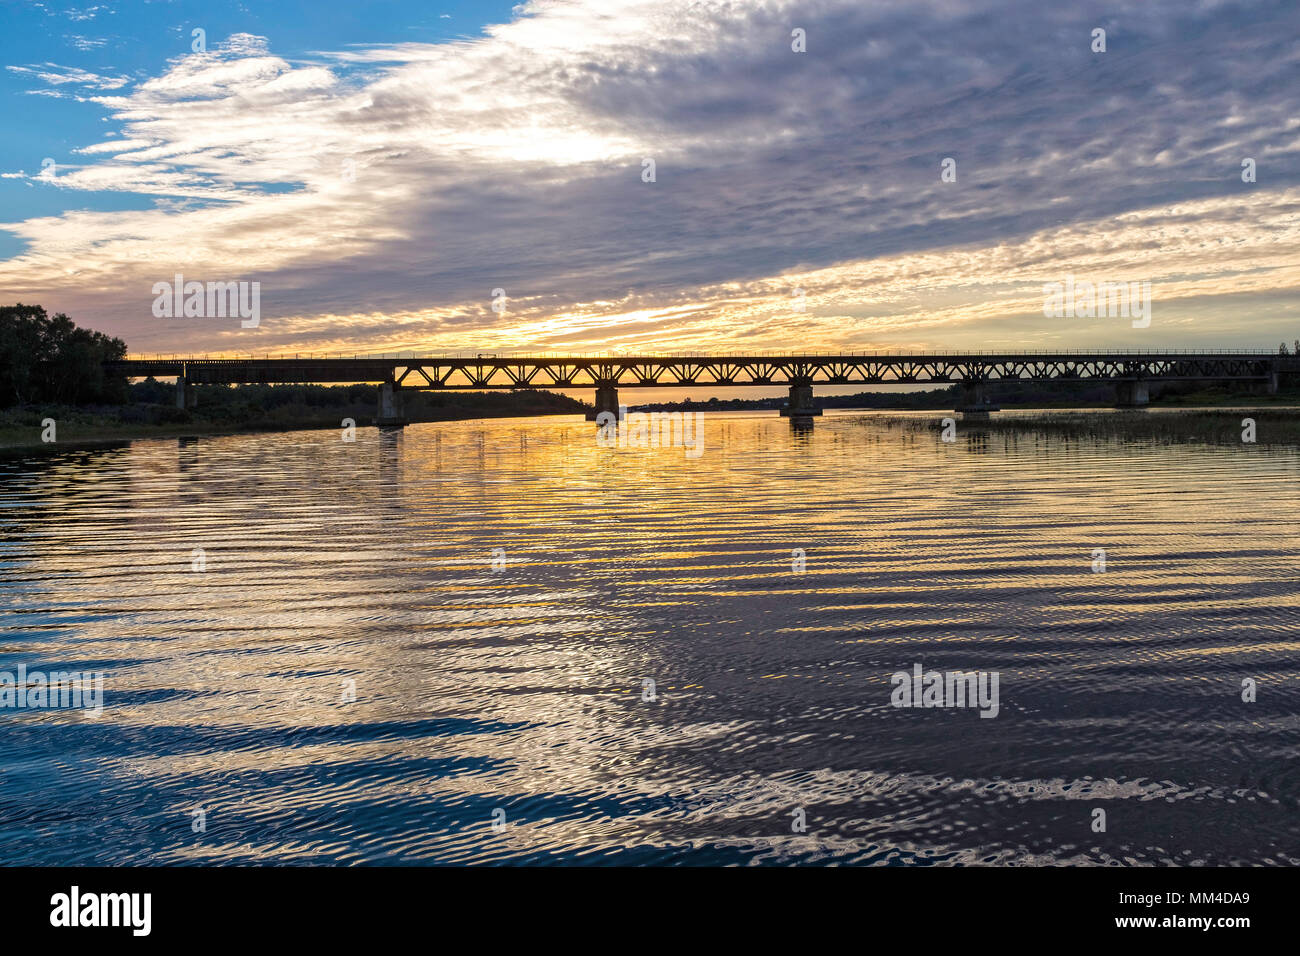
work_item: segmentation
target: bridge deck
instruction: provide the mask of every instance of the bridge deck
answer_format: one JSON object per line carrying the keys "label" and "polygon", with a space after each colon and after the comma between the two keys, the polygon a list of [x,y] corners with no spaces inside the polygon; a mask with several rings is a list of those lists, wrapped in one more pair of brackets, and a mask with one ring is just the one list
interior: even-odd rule
{"label": "bridge deck", "polygon": [[833,353],[570,356],[484,353],[436,356],[405,355],[330,357],[302,355],[255,358],[146,357],[106,363],[106,370],[133,377],[183,377],[188,383],[377,383],[390,381],[402,389],[473,389],[804,385],[829,385],[1019,381],[1160,381],[1202,379],[1268,380],[1279,372],[1300,372],[1300,357],[1257,351],[1217,351],[1085,352]]}

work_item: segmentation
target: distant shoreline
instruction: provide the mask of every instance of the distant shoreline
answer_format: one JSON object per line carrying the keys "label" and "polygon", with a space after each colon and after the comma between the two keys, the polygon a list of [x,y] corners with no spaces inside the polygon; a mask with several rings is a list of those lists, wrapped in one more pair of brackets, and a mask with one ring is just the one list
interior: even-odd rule
{"label": "distant shoreline", "polygon": [[[961,399],[946,389],[927,392],[893,393],[880,392],[834,395],[814,394],[814,405],[826,410],[887,411],[955,411]],[[1198,409],[1233,407],[1279,407],[1300,406],[1300,389],[1291,387],[1273,394],[1257,394],[1221,389],[1153,395],[1146,407]],[[1114,410],[1113,397],[1102,398],[1094,393],[1056,396],[1008,396],[991,389],[990,402],[1006,411],[1024,410],[1079,409]],[[712,399],[705,401],[625,403],[631,411],[749,411],[778,410],[788,403],[784,396],[758,399]]]}
{"label": "distant shoreline", "polygon": [[[1169,442],[1196,442],[1227,445],[1300,445],[1300,408],[1241,405],[1233,408],[1215,407],[1196,408],[1157,406],[1151,410],[1168,410],[1170,414],[1149,414],[1143,409],[1092,410],[1020,409],[1047,413],[1033,418],[1016,417],[1014,411],[994,412],[987,420],[963,421],[959,415],[952,415],[955,427],[950,441],[962,434],[986,436],[1000,432],[1032,431],[1049,434],[1064,439],[1118,439]],[[940,422],[930,418],[881,417],[877,420],[887,426],[909,431],[940,431]]]}
{"label": "distant shoreline", "polygon": [[[204,438],[303,431],[342,430],[341,420],[231,424],[203,422],[155,424],[139,423],[114,423],[92,424],[75,422],[59,423],[56,416],[57,442],[41,441],[42,426],[0,424],[0,456],[110,446],[138,440]],[[524,412],[504,410],[466,410],[465,414],[454,414],[435,419],[412,420],[410,424],[469,421],[484,419],[550,417],[574,412]],[[376,427],[372,419],[357,420],[357,428]]]}
{"label": "distant shoreline", "polygon": [[[911,428],[936,429],[939,421],[928,416],[939,414],[955,418],[963,429],[998,430],[1032,428],[1080,437],[1095,435],[1221,440],[1232,437],[1241,427],[1233,412],[1240,410],[1259,411],[1262,419],[1281,427],[1271,428],[1261,435],[1261,442],[1300,442],[1300,402],[1293,396],[1256,396],[1254,402],[1239,396],[1211,404],[1153,403],[1147,408],[1185,413],[1147,418],[1138,410],[1103,406],[1055,405],[1004,406],[987,420],[966,421],[953,409],[901,407],[834,407],[830,410],[862,413],[905,412],[930,413],[924,420],[893,419]],[[89,449],[151,439],[215,438],[233,435],[341,429],[341,422],[333,419],[290,422],[229,423],[201,422],[153,424],[141,423],[58,421],[57,442],[41,442],[42,426],[0,423],[0,457],[15,457],[37,452]],[[460,409],[443,417],[410,421],[410,425],[488,419],[549,417],[577,413],[570,411],[522,411],[498,409]],[[711,408],[705,403],[694,404],[629,406],[629,410],[772,411],[767,408]],[[1018,412],[1058,412],[1029,420],[1016,416]],[[358,420],[357,428],[374,427],[373,419]]]}
{"label": "distant shoreline", "polygon": [[[0,452],[25,452],[74,447],[88,447],[151,438],[166,439],[342,428],[345,420],[363,428],[375,425],[378,388],[372,385],[349,386],[287,385],[226,387],[216,386],[196,390],[197,405],[184,409],[175,406],[175,387],[149,379],[129,386],[127,402],[64,404],[38,402],[0,409]],[[405,399],[405,419],[412,423],[584,413],[589,406],[573,398],[545,390],[528,390],[457,394],[412,393]],[[54,420],[56,442],[43,442],[44,422]]]}

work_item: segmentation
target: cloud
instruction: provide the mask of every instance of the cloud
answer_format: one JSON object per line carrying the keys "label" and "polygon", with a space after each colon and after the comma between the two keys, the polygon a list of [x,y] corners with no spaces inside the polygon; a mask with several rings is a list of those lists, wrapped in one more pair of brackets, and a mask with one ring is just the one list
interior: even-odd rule
{"label": "cloud", "polygon": [[[120,93],[93,96],[123,134],[77,151],[92,161],[51,178],[62,190],[153,195],[156,207],[126,212],[74,212],[4,225],[28,243],[22,256],[0,264],[0,287],[77,312],[82,303],[135,347],[241,348],[380,345],[755,346],[1022,341],[1070,332],[1041,318],[1041,284],[1071,272],[1152,279],[1171,303],[1233,302],[1264,335],[1295,315],[1279,304],[1296,283],[1296,189],[1300,187],[1300,130],[1288,92],[1300,86],[1295,6],[1281,3],[1188,5],[1170,0],[1132,0],[1095,8],[1013,0],[992,5],[933,0],[863,4],[842,0],[692,3],[657,0],[547,0],[476,39],[354,48],[287,61],[268,39],[240,34]],[[179,270],[192,277],[262,281],[264,322],[253,334],[195,322],[160,324],[149,316],[149,286]],[[1199,304],[1196,328],[1164,327],[1185,336],[1241,336]],[[52,85],[77,82],[66,69],[17,68]],[[807,312],[788,307],[793,282],[808,290]],[[1092,27],[1108,29],[1107,53],[1090,52]],[[504,317],[488,308],[494,287],[511,297]],[[1240,181],[1244,157],[1258,161],[1258,182]],[[957,182],[941,182],[940,161],[955,159]],[[791,51],[793,28],[806,30],[807,53]],[[1102,338],[1118,331],[1101,325],[1075,333]],[[654,160],[655,182],[643,182],[644,160]]]}
{"label": "cloud", "polygon": [[47,63],[39,66],[28,66],[8,65],[5,69],[18,74],[36,78],[52,86],[75,85],[101,90],[118,89],[130,82],[130,78],[123,76],[106,76],[71,67],[63,67],[53,63]]}
{"label": "cloud", "polygon": [[116,12],[106,5],[93,5],[82,8],[71,8],[67,10],[65,14],[68,19],[75,22],[79,22],[93,20],[100,15],[104,13],[112,14]]}
{"label": "cloud", "polygon": [[68,43],[80,51],[85,52],[103,47],[108,43],[107,39],[103,38],[95,38],[78,35],[66,35],[64,38]]}

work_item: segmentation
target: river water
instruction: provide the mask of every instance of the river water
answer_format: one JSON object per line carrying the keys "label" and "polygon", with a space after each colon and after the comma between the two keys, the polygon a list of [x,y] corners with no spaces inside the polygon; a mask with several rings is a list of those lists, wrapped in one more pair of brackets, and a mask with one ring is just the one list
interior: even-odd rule
{"label": "river water", "polygon": [[[0,713],[0,839],[6,864],[282,863],[1025,864],[1300,864],[1300,449],[1265,444],[1216,447],[989,433],[960,424],[956,442],[842,411],[799,431],[769,412],[705,415],[702,450],[598,447],[593,426],[571,417],[420,424],[400,432],[306,432],[138,442],[0,461],[0,671],[103,673],[102,714],[11,697]],[[996,672],[998,708],[896,707],[894,672]]]}

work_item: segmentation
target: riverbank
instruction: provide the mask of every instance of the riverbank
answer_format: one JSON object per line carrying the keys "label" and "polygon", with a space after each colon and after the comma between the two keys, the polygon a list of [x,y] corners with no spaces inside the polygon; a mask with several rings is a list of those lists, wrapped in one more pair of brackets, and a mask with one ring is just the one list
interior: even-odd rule
{"label": "riverbank", "polygon": [[[1038,432],[1073,440],[1092,439],[1116,439],[1165,442],[1200,442],[1214,444],[1300,444],[1300,408],[1243,407],[1234,409],[1182,408],[1165,411],[1141,410],[1109,410],[1016,414],[1027,410],[1010,410],[993,413],[987,420],[966,420],[954,412],[947,416],[955,419],[957,434]],[[870,420],[906,431],[938,432],[944,427],[941,417],[901,417],[868,414]]]}
{"label": "riverbank", "polygon": [[[0,410],[0,450],[13,453],[99,445],[148,438],[182,438],[299,430],[341,429],[346,419],[361,427],[375,424],[379,388],[374,385],[206,385],[191,389],[197,404],[185,410],[175,406],[175,386],[148,379],[128,385],[126,402],[111,404],[31,404]],[[403,393],[404,415],[412,423],[584,413],[589,406],[568,396],[538,388],[506,391],[472,392],[430,392],[414,390]],[[48,421],[53,421],[55,442],[46,440]]]}
{"label": "riverbank", "polygon": [[[986,399],[992,404],[1007,410],[1114,408],[1117,399],[1112,382],[1053,382],[1016,381],[989,383]],[[1300,405],[1300,385],[1288,382],[1277,393],[1263,394],[1251,389],[1219,384],[1204,386],[1183,382],[1151,384],[1149,408],[1282,407]],[[935,411],[956,409],[965,401],[959,385],[907,392],[860,392],[853,394],[828,394],[815,387],[814,404],[826,410]],[[629,404],[629,409],[635,411],[725,411],[776,410],[786,406],[788,398],[783,395],[759,399],[732,399],[712,397],[705,401],[685,401]]]}
{"label": "riverbank", "polygon": [[47,442],[40,438],[44,429],[40,423],[33,425],[0,425],[0,454],[54,451],[117,444],[134,440],[212,437],[223,435],[338,428],[338,423],[291,423],[257,426],[216,425],[212,423],[192,424],[126,424],[107,422],[63,422],[55,418],[55,441]]}
{"label": "riverbank", "polygon": [[[1171,409],[1166,411],[1109,409],[1062,411],[1021,408],[994,412],[987,421],[967,420],[952,411],[918,417],[877,414],[881,409],[863,409],[863,417],[895,429],[914,432],[940,431],[944,417],[955,418],[958,433],[1044,433],[1068,439],[1118,439],[1242,444],[1246,418],[1254,421],[1256,444],[1300,444],[1300,408],[1242,407],[1231,409],[1209,407]],[[218,422],[190,416],[182,420],[127,421],[111,413],[74,409],[49,409],[0,412],[0,455],[97,447],[135,440],[216,437],[224,435],[341,428],[342,418],[337,415],[298,416],[239,422]],[[443,416],[422,421],[455,421],[573,413],[568,411],[548,410],[528,413],[507,409],[443,409]],[[42,442],[43,421],[49,417],[55,420],[56,442]],[[353,418],[359,428],[373,425],[373,415]],[[161,418],[175,419],[180,410],[164,409]]]}
{"label": "riverbank", "polygon": [[[349,418],[359,427],[373,426],[374,415],[347,408],[330,414],[302,415],[281,414],[244,420],[224,420],[207,418],[164,407],[160,413],[133,418],[140,411],[136,408],[124,417],[121,410],[87,409],[49,407],[45,408],[0,411],[0,455],[24,454],[111,445],[134,440],[216,437],[226,435],[312,430],[340,430],[344,419]],[[525,411],[511,408],[462,408],[441,409],[442,414],[411,419],[411,423],[574,414],[570,409],[537,409]],[[42,438],[48,420],[54,421],[54,441],[48,442]]]}

